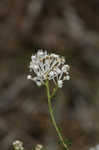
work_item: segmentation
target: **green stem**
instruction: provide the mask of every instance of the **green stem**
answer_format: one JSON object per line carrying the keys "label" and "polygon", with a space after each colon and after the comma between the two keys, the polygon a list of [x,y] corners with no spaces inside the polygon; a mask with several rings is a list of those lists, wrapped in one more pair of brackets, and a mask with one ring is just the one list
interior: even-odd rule
{"label": "green stem", "polygon": [[51,101],[51,97],[53,96],[50,96],[50,90],[49,85],[49,81],[47,81],[46,84],[47,92],[48,100],[48,104],[50,115],[53,125],[55,128],[59,138],[61,142],[66,150],[69,150],[67,145],[66,145],[62,136],[58,127],[57,126],[56,122],[54,118],[52,106]]}
{"label": "green stem", "polygon": [[50,99],[52,99],[55,95],[56,92],[58,88],[58,84],[55,89],[54,87],[51,97],[50,95]]}

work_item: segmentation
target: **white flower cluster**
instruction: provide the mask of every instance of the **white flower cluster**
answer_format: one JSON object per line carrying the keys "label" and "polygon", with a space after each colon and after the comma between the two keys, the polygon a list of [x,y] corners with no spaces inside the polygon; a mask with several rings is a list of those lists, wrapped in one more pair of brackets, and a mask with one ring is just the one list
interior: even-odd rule
{"label": "white flower cluster", "polygon": [[89,148],[89,150],[99,150],[99,144],[98,144],[94,147]]}
{"label": "white flower cluster", "polygon": [[39,144],[37,144],[35,148],[35,150],[41,150],[43,147],[43,145]]}
{"label": "white flower cluster", "polygon": [[17,140],[12,143],[14,144],[12,144],[15,150],[24,150],[23,143],[21,141]]}
{"label": "white flower cluster", "polygon": [[69,69],[70,69],[69,65],[65,64],[65,60],[64,57],[62,57],[53,53],[49,54],[46,52],[48,51],[38,50],[37,54],[31,56],[31,60],[29,68],[30,68],[30,72],[34,71],[33,72],[37,75],[34,77],[31,76],[33,75],[28,75],[28,77],[27,78],[32,80],[35,81],[38,86],[40,86],[45,83],[46,80],[53,80],[53,82],[57,85],[58,85],[59,88],[62,88],[63,84],[64,79],[65,80],[69,80],[70,78],[69,73]]}

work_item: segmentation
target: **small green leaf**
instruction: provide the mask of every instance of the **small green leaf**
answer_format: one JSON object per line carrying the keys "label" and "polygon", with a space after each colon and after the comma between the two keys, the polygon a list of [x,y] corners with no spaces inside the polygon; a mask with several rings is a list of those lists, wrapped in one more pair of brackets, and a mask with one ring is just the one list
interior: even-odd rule
{"label": "small green leaf", "polygon": [[62,132],[62,128],[60,127],[58,127],[59,131]]}

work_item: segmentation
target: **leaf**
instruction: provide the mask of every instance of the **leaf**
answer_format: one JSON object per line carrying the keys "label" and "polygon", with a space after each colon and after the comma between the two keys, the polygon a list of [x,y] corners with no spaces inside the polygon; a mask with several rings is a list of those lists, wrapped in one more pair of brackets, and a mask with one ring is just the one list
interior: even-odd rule
{"label": "leaf", "polygon": [[62,132],[62,128],[60,127],[58,127],[59,131]]}

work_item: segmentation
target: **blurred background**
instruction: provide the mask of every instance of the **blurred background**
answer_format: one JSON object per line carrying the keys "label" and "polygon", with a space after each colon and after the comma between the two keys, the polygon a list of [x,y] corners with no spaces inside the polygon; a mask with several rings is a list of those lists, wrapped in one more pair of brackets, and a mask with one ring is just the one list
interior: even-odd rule
{"label": "blurred background", "polygon": [[29,150],[37,144],[42,144],[49,150],[60,150],[61,148],[57,143],[57,136],[50,122],[47,103],[47,99],[44,87],[39,88],[31,81],[27,80],[27,76],[29,73],[29,68],[30,56],[37,51],[38,48],[47,49],[49,53],[53,52],[65,56],[66,59],[71,68],[70,75],[71,73],[71,81],[65,81],[64,87],[57,92],[57,98],[53,100],[53,104],[56,120],[59,125],[62,129],[63,136],[71,141],[73,143],[70,147],[71,150],[87,150],[91,147],[99,144],[99,1],[97,0],[27,0],[0,0],[0,150],[12,150],[11,143],[15,140],[22,140],[27,150]]}

